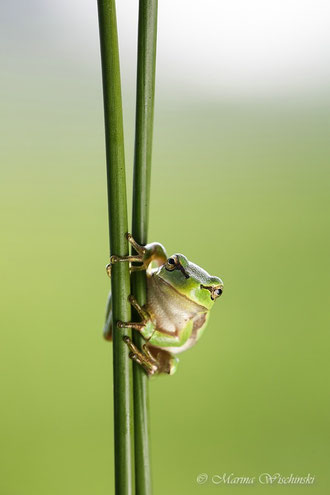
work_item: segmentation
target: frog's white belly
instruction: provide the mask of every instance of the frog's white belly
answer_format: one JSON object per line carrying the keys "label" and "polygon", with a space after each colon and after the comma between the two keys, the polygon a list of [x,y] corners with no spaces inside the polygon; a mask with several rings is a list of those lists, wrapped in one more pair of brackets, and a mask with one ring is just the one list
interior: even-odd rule
{"label": "frog's white belly", "polygon": [[205,308],[190,300],[177,292],[174,288],[158,277],[149,276],[147,280],[148,284],[148,295],[146,308],[151,316],[156,326],[157,330],[161,330],[167,333],[177,333],[185,327],[189,321],[193,319],[199,314],[205,312]]}

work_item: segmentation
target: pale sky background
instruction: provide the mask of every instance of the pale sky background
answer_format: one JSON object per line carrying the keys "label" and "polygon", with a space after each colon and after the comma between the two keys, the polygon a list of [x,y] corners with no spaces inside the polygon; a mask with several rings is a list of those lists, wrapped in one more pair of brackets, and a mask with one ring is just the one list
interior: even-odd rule
{"label": "pale sky background", "polygon": [[[159,0],[159,26],[157,70],[157,83],[168,88],[172,86],[194,91],[206,91],[220,97],[247,97],[257,95],[272,95],[287,93],[312,93],[326,90],[330,82],[330,2],[326,0],[225,0]],[[58,33],[56,43],[74,51],[80,49],[82,58],[94,57],[97,50],[96,27],[97,22],[96,1],[75,0],[71,1],[58,0],[48,4],[45,14],[52,19],[53,26],[63,32],[63,37]],[[137,9],[138,1],[120,0],[117,4],[123,79],[135,74]],[[69,30],[74,25],[74,44]]]}
{"label": "pale sky background", "polygon": [[[330,0],[190,0],[159,0],[159,24],[157,70],[157,97],[168,94],[190,99],[192,94],[215,99],[243,99],[284,96],[316,97],[329,93],[330,77]],[[34,74],[39,71],[45,74],[45,70],[63,72],[61,64],[82,72],[82,77],[99,80],[100,74],[99,48],[96,0],[31,0],[27,2],[21,0],[17,2],[4,2],[0,8],[0,35],[3,71],[5,75],[13,70]],[[138,0],[118,0],[117,5],[123,83],[126,91],[133,94],[135,90],[137,20]]]}

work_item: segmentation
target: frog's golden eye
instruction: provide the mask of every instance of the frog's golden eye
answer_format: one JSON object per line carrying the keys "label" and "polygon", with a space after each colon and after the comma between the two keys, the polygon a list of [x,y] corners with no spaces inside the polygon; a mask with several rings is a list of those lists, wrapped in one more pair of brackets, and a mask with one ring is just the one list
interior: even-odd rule
{"label": "frog's golden eye", "polygon": [[219,297],[220,297],[223,291],[220,287],[208,286],[201,284],[199,288],[206,289],[210,292],[210,296],[212,300],[214,300]]}
{"label": "frog's golden eye", "polygon": [[166,269],[170,271],[174,270],[178,268],[176,259],[171,257],[171,258],[168,259],[166,263]]}
{"label": "frog's golden eye", "polygon": [[183,266],[181,265],[179,257],[175,255],[175,256],[169,258],[166,263],[165,266],[166,270],[171,271],[178,270],[182,271],[181,272],[187,280],[189,277],[189,276],[186,272]]}

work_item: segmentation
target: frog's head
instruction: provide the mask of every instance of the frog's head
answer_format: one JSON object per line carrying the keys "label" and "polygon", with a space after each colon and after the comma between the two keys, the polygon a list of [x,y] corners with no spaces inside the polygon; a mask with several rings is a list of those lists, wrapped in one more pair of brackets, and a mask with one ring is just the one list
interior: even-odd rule
{"label": "frog's head", "polygon": [[195,264],[191,262],[182,254],[174,254],[158,269],[157,276],[164,280],[167,284],[171,285],[179,294],[183,295],[192,301],[208,309],[212,307],[216,299],[222,294],[223,288],[223,283],[221,279],[215,276],[211,276],[204,270]]}

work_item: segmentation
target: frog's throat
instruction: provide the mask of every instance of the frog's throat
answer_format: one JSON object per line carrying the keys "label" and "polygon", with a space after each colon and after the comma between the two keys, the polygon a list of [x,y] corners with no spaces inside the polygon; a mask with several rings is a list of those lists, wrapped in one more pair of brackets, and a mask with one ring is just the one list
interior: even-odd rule
{"label": "frog's throat", "polygon": [[152,278],[153,282],[157,285],[158,284],[163,284],[166,286],[175,293],[178,298],[187,302],[187,304],[191,305],[195,307],[197,312],[208,312],[208,308],[190,299],[186,296],[183,294],[179,292],[170,284],[163,279],[164,278],[158,277],[154,278],[155,273],[153,273],[149,276],[150,280]]}

